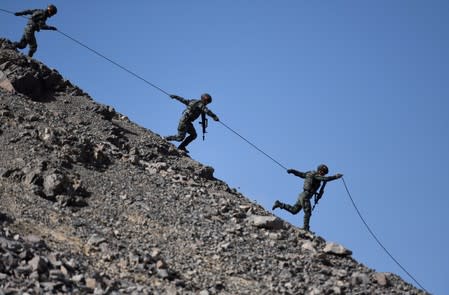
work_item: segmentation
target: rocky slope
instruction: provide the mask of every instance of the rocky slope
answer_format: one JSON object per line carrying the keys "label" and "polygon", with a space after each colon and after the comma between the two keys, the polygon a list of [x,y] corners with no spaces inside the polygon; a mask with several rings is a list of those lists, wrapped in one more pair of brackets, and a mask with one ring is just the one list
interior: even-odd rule
{"label": "rocky slope", "polygon": [[9,41],[0,38],[0,256],[0,294],[30,293],[164,294],[425,294],[393,274],[375,272],[352,259],[350,251],[280,220],[213,176],[214,169],[192,160],[158,135],[133,123],[112,108],[94,102],[88,95],[52,70],[34,60],[30,60],[12,48]]}

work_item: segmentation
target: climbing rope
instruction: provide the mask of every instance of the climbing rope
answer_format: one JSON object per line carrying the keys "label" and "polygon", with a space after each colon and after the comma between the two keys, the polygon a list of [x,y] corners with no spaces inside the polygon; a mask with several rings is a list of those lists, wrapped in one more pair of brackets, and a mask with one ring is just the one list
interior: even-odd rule
{"label": "climbing rope", "polygon": [[[161,88],[145,79],[139,75],[116,62],[97,51],[79,41],[58,29],[57,32],[76,43],[111,63],[135,77],[141,80],[152,87],[169,96],[171,95]],[[380,246],[395,263],[417,284],[420,288],[427,292],[427,290],[405,269],[393,256],[380,241],[371,229],[363,217],[355,203],[345,182],[344,178],[342,178],[343,183],[345,187],[347,193],[358,215],[371,235]],[[278,161],[269,155],[250,141],[244,137],[236,131],[223,122],[219,121],[220,124],[239,137],[246,142],[252,147],[264,155],[272,161],[283,169],[288,170],[287,168]],[[0,8],[0,11],[10,14],[14,15],[14,12],[13,12]]]}
{"label": "climbing rope", "polygon": [[235,134],[246,142],[250,145],[255,149],[260,152],[264,155],[270,159],[275,163],[285,170],[289,170],[286,167],[269,155],[259,148],[254,144],[241,135],[233,129],[224,123],[220,121],[218,122],[222,124],[222,125]]}
{"label": "climbing rope", "polygon": [[[150,82],[145,79],[139,75],[129,70],[123,66],[112,60],[104,55],[84,44],[72,37],[58,30],[59,33],[92,52],[106,60],[112,63],[121,69],[127,72],[137,78],[143,81],[156,89],[160,91],[170,97],[170,94],[161,88]],[[222,125],[242,139],[258,151],[260,152],[271,160],[285,170],[287,170],[287,168],[279,162],[259,148],[254,144],[233,129],[223,122],[219,121]]]}
{"label": "climbing rope", "polygon": [[14,15],[14,12],[8,10],[2,9],[0,7],[0,11],[6,12],[6,13]]}
{"label": "climbing rope", "polygon": [[116,62],[97,51],[86,45],[82,43],[74,38],[63,32],[58,29],[57,32],[76,43],[94,53],[102,58],[106,60],[135,77],[139,79],[168,96],[170,96],[170,94],[161,88],[145,79],[139,75]]}
{"label": "climbing rope", "polygon": [[[156,89],[160,91],[170,97],[170,94],[161,88],[150,82],[145,79],[139,75],[129,70],[123,66],[112,60],[104,55],[84,44],[72,37],[58,30],[59,33],[92,52],[106,60],[112,63],[121,69],[127,72],[137,78],[143,81]],[[260,152],[271,160],[285,170],[288,169],[278,161],[259,148],[254,144],[233,129],[223,122],[219,121],[223,126],[235,134],[246,142],[258,151]]]}
{"label": "climbing rope", "polygon": [[346,183],[343,177],[341,178],[347,193],[351,201],[353,206],[357,213],[360,218],[371,235],[375,240],[378,244],[387,254],[404,272],[422,289],[427,292],[427,290],[409,273],[393,256],[380,241],[371,229],[360,212],[354,201]]}

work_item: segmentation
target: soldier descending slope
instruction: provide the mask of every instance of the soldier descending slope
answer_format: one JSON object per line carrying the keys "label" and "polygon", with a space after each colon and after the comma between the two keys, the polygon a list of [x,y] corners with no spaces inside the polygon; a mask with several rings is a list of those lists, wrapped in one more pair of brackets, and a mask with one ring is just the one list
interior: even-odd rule
{"label": "soldier descending slope", "polygon": [[[171,98],[179,101],[187,106],[182,115],[179,122],[178,127],[178,133],[179,134],[165,137],[166,140],[173,141],[182,141],[178,148],[183,151],[188,152],[186,146],[194,140],[197,136],[196,131],[192,123],[194,121],[201,115],[207,114],[208,116],[212,117],[215,121],[219,121],[219,117],[206,107],[206,106],[212,102],[212,98],[210,94],[204,93],[199,100],[193,99],[189,100],[179,96],[175,95],[170,95]],[[203,119],[203,131],[205,127],[205,123]],[[186,139],[185,137],[187,132],[189,135]]]}
{"label": "soldier descending slope", "polygon": [[46,30],[57,30],[56,27],[46,25],[47,18],[51,17],[57,13],[57,9],[54,5],[50,5],[45,9],[41,9],[27,10],[20,12],[15,13],[16,16],[31,15],[31,16],[24,30],[24,33],[20,41],[14,43],[15,47],[20,49],[24,49],[28,43],[29,47],[29,51],[28,56],[31,58],[37,49],[37,44],[35,36],[35,31]]}
{"label": "soldier descending slope", "polygon": [[[276,200],[272,208],[272,210],[279,208],[286,210],[293,214],[297,214],[302,208],[304,211],[304,224],[303,229],[309,231],[309,223],[312,211],[310,200],[317,192],[320,187],[322,181],[324,182],[323,187],[326,182],[341,178],[344,175],[340,174],[337,174],[333,176],[325,176],[328,172],[328,168],[325,164],[318,165],[317,171],[302,172],[292,169],[288,169],[287,172],[294,175],[304,179],[303,191],[298,197],[297,202],[293,206],[283,203],[278,200]],[[321,190],[319,194],[322,195],[323,191]]]}

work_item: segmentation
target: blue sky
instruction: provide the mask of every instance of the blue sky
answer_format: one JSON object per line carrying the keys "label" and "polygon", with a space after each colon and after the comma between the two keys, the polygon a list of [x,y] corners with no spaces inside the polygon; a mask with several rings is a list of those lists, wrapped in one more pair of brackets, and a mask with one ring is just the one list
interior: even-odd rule
{"label": "blue sky", "polygon": [[[174,1],[135,1],[131,4],[120,1],[92,1],[88,4],[70,1],[54,1],[60,12],[47,22],[133,71],[165,90],[189,98],[197,98],[203,92],[211,93],[215,101],[209,106],[227,124],[285,166],[303,171],[313,169],[320,163],[328,164],[331,173],[343,173],[353,197],[363,216],[384,245],[403,266],[430,292],[441,295],[447,292],[446,282],[449,269],[449,255],[447,251],[449,215],[448,181],[449,121],[449,1],[386,0],[372,1],[257,1]],[[56,69],[65,77],[89,93],[95,100],[113,107],[139,124],[161,135],[175,134],[183,105],[98,57],[57,32],[44,31],[37,34],[39,46],[35,58]],[[210,120],[206,142],[199,138],[189,146],[192,158],[214,167],[216,176],[269,210],[276,199],[293,204],[302,187],[302,180],[291,175],[222,126]],[[370,236],[351,204],[341,180],[327,185],[326,193],[312,216],[311,229],[328,240],[337,242],[352,250],[354,259],[377,271],[397,273],[407,281],[414,283],[383,251]],[[1,13],[0,35],[18,41],[25,24],[25,19]],[[46,1],[3,0],[0,8],[14,11],[47,6]],[[302,212],[295,216],[275,210],[275,215],[302,227]]]}

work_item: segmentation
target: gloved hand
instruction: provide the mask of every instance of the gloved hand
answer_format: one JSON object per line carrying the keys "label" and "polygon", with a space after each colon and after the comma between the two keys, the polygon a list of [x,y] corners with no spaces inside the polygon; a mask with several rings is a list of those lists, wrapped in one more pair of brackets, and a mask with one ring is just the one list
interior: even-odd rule
{"label": "gloved hand", "polygon": [[337,179],[338,179],[344,176],[343,175],[343,174],[338,173],[335,175]]}
{"label": "gloved hand", "polygon": [[171,98],[174,99],[178,98],[180,96],[174,95],[170,95]]}
{"label": "gloved hand", "polygon": [[17,12],[13,14],[16,16],[21,16],[24,14],[20,12]]}
{"label": "gloved hand", "polygon": [[49,26],[48,29],[48,30],[52,30],[56,31],[57,29],[57,28],[53,26]]}
{"label": "gloved hand", "polygon": [[218,116],[214,116],[216,117],[213,117],[213,120],[218,122],[219,120]]}
{"label": "gloved hand", "polygon": [[288,169],[287,172],[289,174],[293,173],[294,171],[294,169]]}

